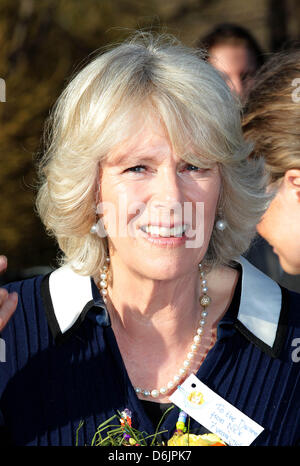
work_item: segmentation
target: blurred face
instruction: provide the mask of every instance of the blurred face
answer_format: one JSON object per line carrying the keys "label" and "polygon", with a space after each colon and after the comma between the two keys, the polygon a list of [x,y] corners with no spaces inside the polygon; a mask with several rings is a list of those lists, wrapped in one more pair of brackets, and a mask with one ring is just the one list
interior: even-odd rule
{"label": "blurred face", "polygon": [[153,119],[142,127],[137,118],[136,132],[125,141],[112,149],[106,161],[101,164],[100,183],[100,202],[98,211],[101,215],[108,236],[111,262],[117,266],[127,269],[144,277],[160,280],[174,278],[195,268],[206,252],[214,223],[215,213],[220,191],[220,176],[217,164],[207,168],[195,167],[180,159],[173,149],[162,125]]}
{"label": "blurred face", "polygon": [[227,84],[232,89],[242,98],[244,97],[253,79],[256,69],[256,62],[252,53],[244,45],[222,44],[212,47],[210,52],[211,58],[210,60],[213,66],[220,71],[228,76]]}
{"label": "blurred face", "polygon": [[273,248],[274,252],[278,255],[281,266],[288,274],[300,274],[300,199],[299,195],[300,187],[300,177],[299,180],[299,190],[287,179],[284,180],[257,228],[258,232],[266,239]]}

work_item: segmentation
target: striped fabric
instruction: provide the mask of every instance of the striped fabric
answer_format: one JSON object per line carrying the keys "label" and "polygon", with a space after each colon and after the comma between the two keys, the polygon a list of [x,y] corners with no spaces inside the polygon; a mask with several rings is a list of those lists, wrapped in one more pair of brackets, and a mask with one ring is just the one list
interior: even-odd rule
{"label": "striped fabric", "polygon": [[[2,333],[6,348],[6,362],[0,362],[0,422],[2,426],[0,441],[14,445],[76,445],[76,431],[81,420],[85,422],[78,433],[79,445],[89,445],[98,425],[116,413],[116,410],[130,409],[133,414],[133,427],[153,434],[155,428],[136,395],[129,379],[112,330],[107,312],[95,287],[93,287],[94,302],[89,304],[74,325],[64,335],[60,334],[51,303],[47,277],[39,277],[7,285],[9,291],[17,291],[19,295],[19,304],[16,312]],[[215,345],[209,352],[197,375],[208,386],[262,426],[264,430],[252,445],[298,445],[300,440],[300,352],[296,350],[300,343],[300,295],[286,292],[276,339],[277,343],[276,356],[266,351],[265,344],[254,338],[237,323],[241,289],[240,281],[230,307],[218,326],[218,337]],[[173,408],[161,428],[168,430],[166,438],[173,434],[178,415],[178,408]],[[191,419],[191,433],[205,433],[205,429]]]}

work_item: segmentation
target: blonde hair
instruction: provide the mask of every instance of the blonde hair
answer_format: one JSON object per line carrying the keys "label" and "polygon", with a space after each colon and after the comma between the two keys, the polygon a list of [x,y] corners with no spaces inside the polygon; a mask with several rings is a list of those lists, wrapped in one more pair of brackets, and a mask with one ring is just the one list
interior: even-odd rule
{"label": "blonde hair", "polygon": [[253,142],[254,146],[251,156],[260,156],[264,157],[267,170],[269,174],[269,184],[275,183],[275,187],[279,184],[287,170],[295,168],[300,169],[300,104],[299,100],[300,72],[300,50],[291,50],[274,54],[261,69],[256,78],[248,97],[244,114],[243,127],[245,138]]}
{"label": "blonde hair", "polygon": [[[262,162],[247,160],[252,146],[243,139],[240,118],[240,107],[221,76],[205,59],[204,52],[186,47],[173,37],[141,33],[137,33],[134,37],[96,57],[74,77],[59,98],[51,115],[46,131],[48,146],[39,168],[41,183],[37,198],[37,209],[49,233],[55,236],[64,255],[63,261],[69,263],[81,274],[95,275],[102,266],[107,248],[107,240],[91,234],[90,229],[95,220],[95,196],[98,168],[112,147],[124,139],[130,115],[139,108],[145,108],[151,101],[151,107],[163,122],[173,145],[180,156],[194,164],[207,160],[219,164],[222,180],[222,187],[219,206],[228,225],[223,233],[214,228],[206,256],[206,263],[212,266],[219,264],[228,264],[247,249],[255,232],[255,227],[266,207],[265,182]],[[196,154],[201,154],[201,160],[195,155],[187,155],[187,147],[191,142]]]}

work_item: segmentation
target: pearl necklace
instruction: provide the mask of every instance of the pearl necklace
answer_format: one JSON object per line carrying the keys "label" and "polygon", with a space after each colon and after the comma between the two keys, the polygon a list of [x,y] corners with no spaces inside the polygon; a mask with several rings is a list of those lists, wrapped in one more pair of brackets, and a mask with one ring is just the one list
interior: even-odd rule
{"label": "pearl necklace", "polygon": [[[146,397],[156,398],[160,395],[165,395],[173,389],[177,385],[178,385],[182,378],[186,376],[188,368],[189,368],[199,348],[201,342],[201,338],[204,330],[204,326],[206,322],[206,318],[208,314],[207,308],[211,302],[211,298],[207,294],[207,283],[201,262],[198,266],[199,268],[201,280],[202,295],[200,299],[200,305],[203,307],[200,315],[199,327],[197,329],[196,334],[193,338],[193,342],[188,353],[187,354],[182,366],[174,377],[163,387],[159,389],[155,388],[151,390],[135,387],[136,394],[140,394]],[[101,295],[105,304],[107,303],[107,288],[108,266],[104,265],[101,271],[99,285]],[[109,265],[110,259],[106,258],[107,263]]]}

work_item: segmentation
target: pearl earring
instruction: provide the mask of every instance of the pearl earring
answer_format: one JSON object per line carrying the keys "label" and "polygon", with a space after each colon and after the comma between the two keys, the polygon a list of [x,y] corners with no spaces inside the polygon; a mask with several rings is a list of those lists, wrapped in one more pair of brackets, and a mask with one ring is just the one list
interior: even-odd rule
{"label": "pearl earring", "polygon": [[90,229],[90,233],[93,234],[97,234],[97,223],[95,223],[95,225],[94,223]]}
{"label": "pearl earring", "polygon": [[220,231],[224,231],[226,229],[227,225],[227,224],[226,220],[222,219],[219,219],[216,223],[215,225],[218,230]]}
{"label": "pearl earring", "polygon": [[108,282],[107,284],[108,274],[108,266],[110,262],[110,258],[108,257],[107,256],[105,260],[106,264],[102,267],[100,275],[99,287],[102,297],[105,304],[107,303],[107,297],[106,299],[107,294],[107,290]]}
{"label": "pearl earring", "polygon": [[100,237],[100,238],[104,238],[107,237],[107,233],[103,224],[101,220],[100,219],[90,227],[90,234],[96,235]]}

